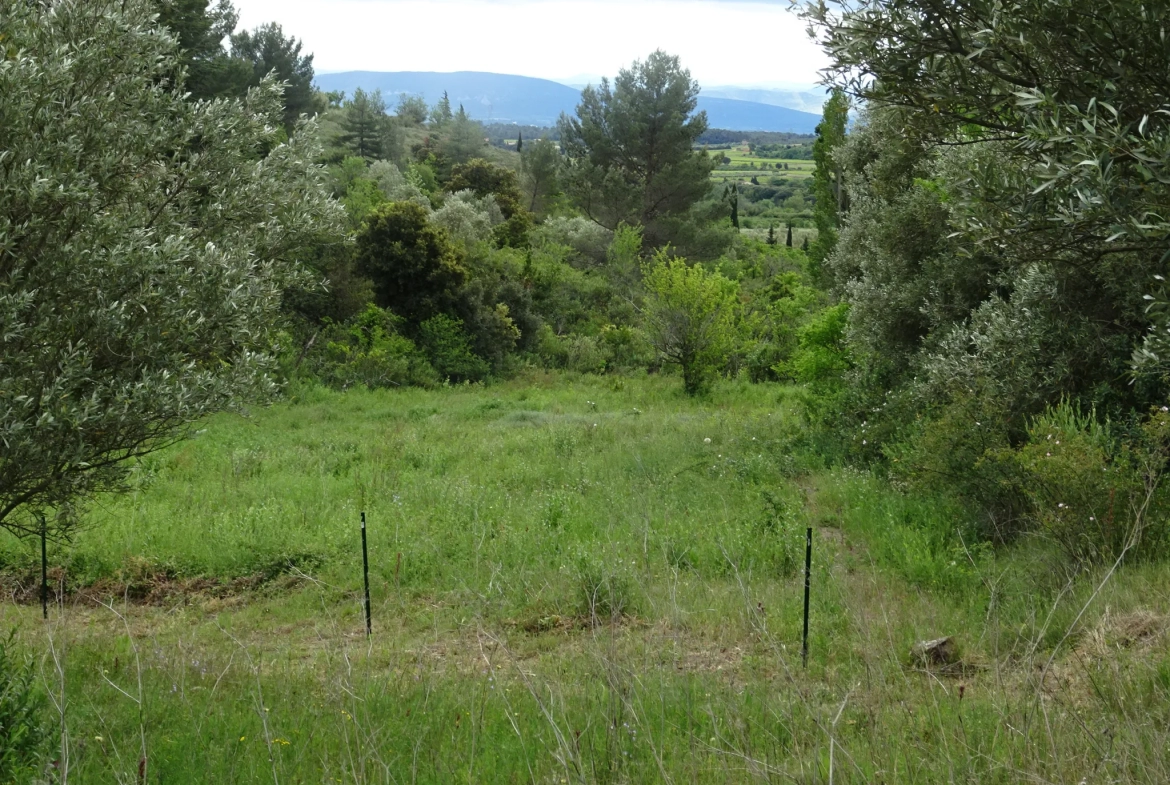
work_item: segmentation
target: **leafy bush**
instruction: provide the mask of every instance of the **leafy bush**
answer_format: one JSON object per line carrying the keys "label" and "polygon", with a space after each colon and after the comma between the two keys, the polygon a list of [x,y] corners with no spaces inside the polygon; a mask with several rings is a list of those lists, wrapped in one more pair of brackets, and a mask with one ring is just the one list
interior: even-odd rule
{"label": "leafy bush", "polygon": [[565,367],[568,357],[568,350],[566,340],[557,335],[549,325],[543,324],[538,331],[536,343],[536,353],[540,360],[546,367],[557,368]]}
{"label": "leafy bush", "polygon": [[394,202],[380,205],[368,216],[356,240],[356,270],[373,282],[376,303],[402,317],[413,325],[440,313],[450,312],[460,303],[460,291],[467,278],[467,271],[462,262],[462,254],[451,244],[445,230],[430,223],[427,211],[418,205],[408,202]]}
{"label": "leafy bush", "polygon": [[1018,453],[1026,493],[1033,506],[1033,518],[1039,530],[1053,539],[1073,562],[1110,562],[1128,548],[1138,558],[1161,552],[1167,540],[1167,498],[1160,488],[1161,473],[1165,470],[1167,438],[1170,434],[1170,413],[1161,411],[1127,435],[1107,420],[1099,420],[1094,413],[1080,413],[1065,400],[1036,419],[1029,431],[1029,441]]}
{"label": "leafy bush", "polygon": [[591,336],[573,336],[566,341],[567,352],[565,362],[567,368],[574,371],[599,374],[605,371],[607,363],[607,353],[604,346],[598,338]]}
{"label": "leafy bush", "polygon": [[790,357],[790,353],[783,344],[772,340],[765,339],[759,340],[748,350],[744,359],[744,364],[750,380],[754,383],[759,383],[774,380],[778,375],[775,369],[785,367],[787,361]]}
{"label": "leafy bush", "polygon": [[439,314],[423,322],[419,327],[419,341],[435,369],[441,376],[453,381],[477,381],[483,379],[490,370],[487,362],[473,353],[470,347],[470,340],[464,331],[462,321],[444,314]]}
{"label": "leafy bush", "polygon": [[0,641],[0,783],[20,783],[30,781],[40,767],[50,736],[43,723],[47,700],[38,688],[31,661],[19,661],[12,653],[12,638],[10,634],[8,641]]}
{"label": "leafy bush", "polygon": [[450,195],[442,207],[431,215],[431,221],[446,230],[449,237],[468,248],[493,237],[493,228],[505,221],[499,207],[491,194],[480,198],[468,188]]}
{"label": "leafy bush", "polygon": [[664,360],[681,367],[686,392],[693,395],[702,392],[738,347],[741,311],[737,284],[717,272],[709,272],[700,264],[690,265],[683,259],[669,257],[661,251],[644,269],[644,280],[647,291],[645,314],[647,336]]}
{"label": "leafy bush", "polygon": [[501,219],[510,219],[519,214],[525,212],[522,207],[523,197],[519,188],[517,173],[509,168],[492,163],[481,158],[476,158],[453,167],[447,189],[453,192],[468,190],[478,197],[483,198],[492,197],[502,212]]}
{"label": "leafy bush", "polygon": [[342,389],[357,385],[373,388],[395,387],[409,385],[432,386],[439,381],[434,369],[412,341],[397,332],[397,318],[388,311],[370,305],[347,325],[329,325],[315,341],[314,348],[306,359],[304,369],[329,386]]}
{"label": "leafy bush", "polygon": [[583,217],[563,218],[549,218],[532,232],[532,241],[534,245],[550,244],[569,247],[573,250],[572,261],[579,266],[591,266],[603,264],[607,257],[607,251],[614,233]]}
{"label": "leafy bush", "polygon": [[850,365],[848,350],[845,340],[849,308],[848,303],[841,303],[824,309],[799,330],[797,334],[798,347],[792,358],[790,366],[792,374],[797,380],[815,385],[835,386],[841,382]]}
{"label": "leafy bush", "polygon": [[526,248],[530,243],[530,233],[533,225],[530,212],[520,211],[510,216],[505,221],[494,228],[492,235],[497,247]]}
{"label": "leafy bush", "polygon": [[609,324],[602,328],[598,337],[608,359],[607,369],[630,369],[644,367],[652,363],[654,359],[653,350],[642,331],[634,327]]}
{"label": "leafy bush", "polygon": [[376,161],[369,165],[368,177],[374,181],[385,197],[387,201],[396,202],[411,202],[416,204],[426,211],[432,209],[430,200],[417,185],[411,182],[393,163],[386,161]]}
{"label": "leafy bush", "polygon": [[889,443],[880,448],[890,461],[890,471],[893,476],[918,492],[956,497],[982,512],[980,536],[1003,543],[1014,539],[1027,527],[1030,504],[1024,491],[1020,468],[1012,450],[1013,438],[1002,400],[971,392],[924,416],[914,417],[895,435],[889,426],[905,409],[899,400],[872,423],[865,421],[852,434],[851,453],[866,455],[864,442]]}

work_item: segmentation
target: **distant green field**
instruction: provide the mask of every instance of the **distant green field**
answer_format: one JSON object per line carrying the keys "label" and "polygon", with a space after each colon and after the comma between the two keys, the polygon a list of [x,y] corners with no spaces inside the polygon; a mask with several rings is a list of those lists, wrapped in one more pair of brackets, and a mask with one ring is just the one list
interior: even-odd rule
{"label": "distant green field", "polygon": [[812,169],[799,170],[794,168],[789,170],[755,169],[745,168],[721,167],[712,172],[712,177],[739,179],[747,180],[754,176],[758,178],[763,183],[765,179],[780,178],[786,178],[796,180],[805,179],[812,176]]}
{"label": "distant green field", "polygon": [[712,151],[712,155],[730,159],[730,164],[720,164],[712,174],[712,178],[721,182],[750,180],[753,176],[759,178],[762,185],[765,177],[785,177],[793,179],[802,179],[811,176],[815,164],[809,160],[773,158],[750,154],[744,150],[738,149]]}

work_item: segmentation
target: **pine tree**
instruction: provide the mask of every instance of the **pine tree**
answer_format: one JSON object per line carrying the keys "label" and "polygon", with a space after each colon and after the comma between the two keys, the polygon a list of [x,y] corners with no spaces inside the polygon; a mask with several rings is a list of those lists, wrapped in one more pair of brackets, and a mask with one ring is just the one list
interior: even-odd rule
{"label": "pine tree", "polygon": [[342,130],[338,137],[338,142],[349,149],[352,153],[369,161],[382,157],[382,143],[385,136],[387,122],[386,107],[380,89],[368,94],[359,87],[355,92],[353,98],[344,105],[344,113],[340,123]]}
{"label": "pine tree", "polygon": [[315,97],[312,83],[314,75],[312,54],[301,55],[302,42],[292,37],[285,38],[280,24],[270,23],[256,28],[253,32],[244,31],[231,35],[232,58],[243,60],[250,65],[251,73],[247,86],[256,87],[269,73],[274,71],[278,79],[286,84],[284,91],[284,125],[290,133],[302,114],[310,114],[314,111]]}
{"label": "pine tree", "polygon": [[528,204],[528,210],[543,216],[554,209],[561,196],[561,191],[559,181],[560,155],[554,143],[546,139],[539,139],[527,146],[521,154],[522,185]]}
{"label": "pine tree", "polygon": [[241,97],[249,87],[250,75],[249,63],[231,56],[224,48],[223,41],[234,32],[239,16],[229,0],[155,0],[151,3],[158,15],[158,24],[167,28],[178,40],[180,51],[178,62],[186,71],[184,87],[193,99],[210,99],[224,97]]}
{"label": "pine tree", "polygon": [[589,218],[613,230],[622,222],[644,226],[647,248],[659,248],[686,232],[698,232],[701,218],[691,211],[708,193],[714,161],[705,151],[695,149],[696,140],[708,129],[706,113],[697,110],[698,86],[677,58],[656,50],[648,59],[620,72],[612,84],[604,78],[599,87],[586,87],[573,116],[563,115],[558,124],[566,165],[564,169],[566,191]]}

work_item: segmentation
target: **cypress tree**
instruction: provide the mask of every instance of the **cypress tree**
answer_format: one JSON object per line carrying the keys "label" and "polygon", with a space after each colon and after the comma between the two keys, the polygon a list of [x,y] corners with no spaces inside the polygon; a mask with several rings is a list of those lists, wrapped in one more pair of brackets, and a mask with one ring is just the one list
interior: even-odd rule
{"label": "cypress tree", "polygon": [[817,138],[813,146],[813,158],[815,166],[813,174],[814,219],[819,235],[812,254],[813,260],[818,266],[835,246],[841,217],[848,210],[848,197],[844,185],[843,169],[834,158],[834,151],[844,143],[846,134],[849,108],[849,99],[841,89],[834,89],[825,105],[822,122],[817,126]]}
{"label": "cypress tree", "polygon": [[518,153],[521,153],[523,149],[523,142],[522,131],[518,131],[517,150]]}
{"label": "cypress tree", "polygon": [[792,227],[790,223],[787,228],[786,246],[790,248],[793,247],[793,236]]}
{"label": "cypress tree", "polygon": [[729,198],[731,209],[731,220],[734,227],[738,230],[740,227],[738,215],[738,188],[736,184],[731,184],[725,188],[725,197]]}

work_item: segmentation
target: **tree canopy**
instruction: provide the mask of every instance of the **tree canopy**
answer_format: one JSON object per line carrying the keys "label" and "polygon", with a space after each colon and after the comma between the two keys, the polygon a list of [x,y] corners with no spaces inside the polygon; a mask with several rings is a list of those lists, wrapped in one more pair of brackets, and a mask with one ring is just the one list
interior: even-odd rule
{"label": "tree canopy", "polygon": [[941,4],[930,0],[809,4],[804,13],[820,30],[833,63],[828,73],[838,88],[866,104],[857,124],[843,141],[827,134],[831,100],[818,144],[818,215],[826,185],[843,182],[849,212],[840,218],[839,243],[825,260],[826,279],[850,309],[846,340],[853,362],[851,408],[870,427],[867,447],[895,457],[897,471],[927,483],[944,477],[948,491],[968,495],[986,512],[989,530],[1002,538],[1038,514],[1029,472],[1011,455],[1033,435],[1030,425],[1055,410],[1092,413],[1090,419],[1136,421],[1167,396],[1165,371],[1170,361],[1170,308],[1164,287],[1170,219],[1170,91],[1165,7],[1133,0],[1112,0],[1088,5],[1071,0],[1021,0],[1005,5],[994,0]]}
{"label": "tree canopy", "polygon": [[468,276],[455,249],[450,243],[445,232],[429,223],[427,211],[418,205],[407,202],[394,202],[379,206],[369,215],[357,241],[357,269],[373,281],[376,302],[408,320],[412,324],[418,324],[438,314],[454,312],[459,301],[459,290]]}
{"label": "tree canopy", "polygon": [[268,79],[240,100],[193,102],[170,80],[183,51],[174,36],[158,34],[148,0],[63,0],[52,5],[18,4],[5,9],[6,58],[0,69],[0,328],[3,356],[0,374],[0,526],[19,532],[35,531],[41,513],[60,531],[69,528],[74,506],[97,493],[123,486],[130,461],[183,437],[191,423],[214,411],[266,399],[276,390],[271,353],[277,343],[282,290],[301,279],[299,262],[306,246],[340,234],[340,210],[324,193],[312,131],[302,127],[283,143],[281,89]]}
{"label": "tree canopy", "polygon": [[251,77],[247,83],[249,87],[257,85],[270,73],[274,73],[277,80],[284,84],[284,126],[291,131],[302,114],[312,113],[317,106],[312,82],[314,75],[312,54],[301,55],[302,43],[293,37],[286,38],[280,25],[275,23],[262,25],[253,31],[241,31],[230,36],[232,56],[243,60],[251,65]]}
{"label": "tree canopy", "polygon": [[709,176],[714,164],[707,153],[693,149],[698,138],[707,128],[706,112],[695,112],[699,87],[677,58],[659,51],[619,72],[612,85],[604,78],[599,87],[587,87],[573,117],[563,115],[557,124],[566,161],[565,187],[577,206],[591,219],[612,230],[622,222],[644,226],[647,245],[655,248],[671,240],[678,223],[710,190]]}

